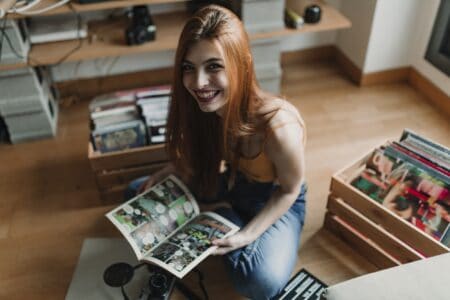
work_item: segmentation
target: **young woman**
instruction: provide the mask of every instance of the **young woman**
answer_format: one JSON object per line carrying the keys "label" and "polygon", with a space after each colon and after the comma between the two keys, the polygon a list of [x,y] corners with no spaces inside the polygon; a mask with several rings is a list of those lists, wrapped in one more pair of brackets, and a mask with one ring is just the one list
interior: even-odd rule
{"label": "young woman", "polygon": [[[230,207],[216,210],[242,228],[239,232],[229,238],[213,241],[217,247],[216,254],[223,255],[233,283],[239,293],[252,299],[269,299],[278,294],[286,284],[295,265],[301,232],[305,215],[304,153],[305,129],[302,119],[295,107],[284,100],[264,92],[257,86],[248,38],[241,22],[231,11],[218,6],[206,6],[187,21],[181,34],[176,54],[172,100],[169,113],[167,131],[167,148],[172,164],[149,179],[141,186],[141,190],[147,188],[170,173],[177,172],[193,189],[199,198],[209,202],[225,198],[229,201]],[[227,170],[220,174],[222,161],[226,162]]]}

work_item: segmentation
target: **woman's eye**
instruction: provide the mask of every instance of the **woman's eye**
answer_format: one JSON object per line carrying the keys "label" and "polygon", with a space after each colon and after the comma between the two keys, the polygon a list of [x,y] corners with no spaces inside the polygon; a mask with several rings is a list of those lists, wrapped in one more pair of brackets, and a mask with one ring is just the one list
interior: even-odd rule
{"label": "woman's eye", "polygon": [[193,69],[193,67],[191,65],[185,64],[183,65],[182,66],[182,71],[185,72],[192,71]]}
{"label": "woman's eye", "polygon": [[218,70],[222,68],[222,66],[218,64],[214,63],[209,65],[208,64],[208,69],[211,70]]}

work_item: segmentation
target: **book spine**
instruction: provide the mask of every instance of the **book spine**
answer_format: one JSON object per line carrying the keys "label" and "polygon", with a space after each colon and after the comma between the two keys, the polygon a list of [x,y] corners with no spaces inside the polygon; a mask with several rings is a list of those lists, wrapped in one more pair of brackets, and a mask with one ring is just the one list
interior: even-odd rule
{"label": "book spine", "polygon": [[393,142],[392,147],[393,147],[399,151],[404,153],[409,156],[433,168],[447,176],[450,176],[450,171],[447,170],[443,167],[428,159],[423,157],[412,151],[404,147],[400,144],[396,142]]}
{"label": "book spine", "polygon": [[401,142],[397,143],[400,145],[404,148],[410,151],[415,153],[420,156],[444,168],[449,171],[450,171],[450,161],[445,161],[443,160],[439,157],[432,155],[413,145],[407,143]]}
{"label": "book spine", "polygon": [[413,145],[432,155],[437,155],[447,161],[450,161],[450,149],[437,143],[423,137],[411,131],[406,129],[402,134],[401,139],[400,137],[400,142],[404,141],[405,142]]}
{"label": "book spine", "polygon": [[385,154],[394,158],[395,158],[408,162],[429,173],[429,174],[437,179],[442,181],[447,184],[450,184],[450,178],[431,167],[404,153],[400,151],[399,151],[390,145],[385,148]]}
{"label": "book spine", "polygon": [[91,113],[91,118],[94,119],[111,116],[127,113],[134,112],[138,111],[134,105],[130,105],[132,106],[127,106],[119,107],[101,111]]}

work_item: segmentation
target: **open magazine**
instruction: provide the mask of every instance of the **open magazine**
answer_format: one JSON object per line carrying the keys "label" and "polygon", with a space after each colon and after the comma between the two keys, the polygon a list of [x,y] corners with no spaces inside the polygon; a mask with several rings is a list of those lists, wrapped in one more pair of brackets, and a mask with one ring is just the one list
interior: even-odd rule
{"label": "open magazine", "polygon": [[171,175],[147,191],[139,195],[107,213],[106,217],[117,227],[127,240],[133,249],[139,261],[145,261],[159,266],[178,277],[181,278],[208,256],[215,248],[211,242],[216,239],[224,238],[238,231],[239,227],[214,212],[199,212],[199,208],[193,196],[186,187],[177,177]]}

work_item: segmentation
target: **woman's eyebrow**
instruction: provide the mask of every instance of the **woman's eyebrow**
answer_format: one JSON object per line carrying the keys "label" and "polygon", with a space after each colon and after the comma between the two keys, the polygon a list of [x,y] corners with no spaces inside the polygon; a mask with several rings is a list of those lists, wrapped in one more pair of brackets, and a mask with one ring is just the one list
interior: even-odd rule
{"label": "woman's eyebrow", "polygon": [[222,62],[222,59],[220,58],[211,58],[207,60],[203,63],[207,64],[205,63],[218,62]]}
{"label": "woman's eyebrow", "polygon": [[[206,64],[216,62],[222,63],[224,59],[218,58],[212,57],[214,58],[210,58],[202,62],[202,64]],[[194,63],[189,61],[189,60],[186,59],[181,62],[184,64],[196,65]]]}

